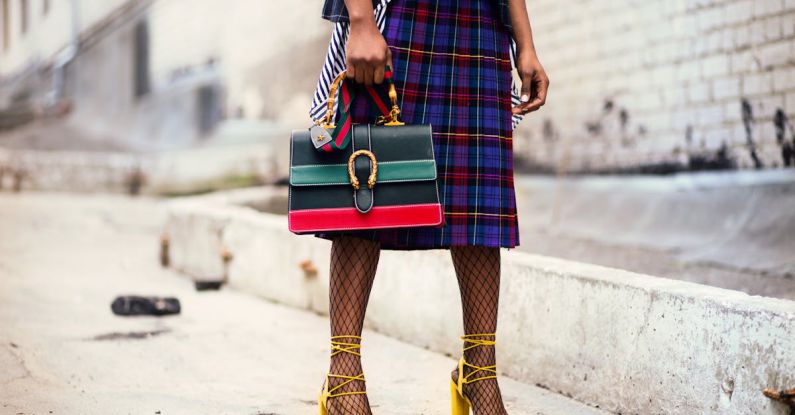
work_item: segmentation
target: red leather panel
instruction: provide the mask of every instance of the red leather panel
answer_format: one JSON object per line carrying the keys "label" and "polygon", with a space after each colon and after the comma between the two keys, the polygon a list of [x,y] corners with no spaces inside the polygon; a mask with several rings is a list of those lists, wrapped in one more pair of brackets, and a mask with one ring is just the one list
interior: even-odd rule
{"label": "red leather panel", "polygon": [[290,211],[288,215],[289,228],[291,232],[302,233],[324,231],[377,229],[422,226],[435,226],[443,223],[443,216],[440,204],[420,204],[416,205],[379,206],[373,207],[369,212],[364,214],[353,208],[311,209]]}

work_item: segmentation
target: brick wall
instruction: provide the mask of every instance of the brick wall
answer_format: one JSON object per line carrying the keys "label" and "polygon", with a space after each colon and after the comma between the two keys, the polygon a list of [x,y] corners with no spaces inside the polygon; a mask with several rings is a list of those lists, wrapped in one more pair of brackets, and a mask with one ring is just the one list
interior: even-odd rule
{"label": "brick wall", "polygon": [[579,171],[661,171],[713,168],[775,168],[794,164],[795,130],[795,0],[533,0],[528,3],[539,53],[552,82],[547,106],[524,121],[516,132],[515,152],[525,167]]}

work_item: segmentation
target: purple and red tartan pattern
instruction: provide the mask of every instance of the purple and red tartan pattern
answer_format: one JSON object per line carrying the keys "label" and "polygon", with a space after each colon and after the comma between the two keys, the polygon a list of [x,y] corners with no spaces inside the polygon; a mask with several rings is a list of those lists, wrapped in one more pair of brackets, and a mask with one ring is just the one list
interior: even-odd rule
{"label": "purple and red tartan pattern", "polygon": [[[354,232],[349,233],[379,241],[383,249],[430,249],[464,245],[476,245],[494,247],[514,247],[519,244],[518,223],[513,178],[510,34],[499,19],[493,2],[486,0],[391,0],[386,19],[385,38],[392,51],[393,79],[399,95],[402,120],[408,124],[431,124],[438,175],[440,199],[445,212],[445,226],[440,228],[415,228]],[[350,104],[353,123],[372,123],[379,114],[362,98]],[[319,238],[332,238],[336,233],[318,233]]]}

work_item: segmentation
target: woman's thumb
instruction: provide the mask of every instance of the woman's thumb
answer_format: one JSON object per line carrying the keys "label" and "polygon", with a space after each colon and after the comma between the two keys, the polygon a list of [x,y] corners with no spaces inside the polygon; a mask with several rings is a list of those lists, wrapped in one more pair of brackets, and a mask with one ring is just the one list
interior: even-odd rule
{"label": "woman's thumb", "polygon": [[526,76],[522,78],[521,93],[520,99],[521,103],[528,103],[532,94],[532,80],[530,76]]}

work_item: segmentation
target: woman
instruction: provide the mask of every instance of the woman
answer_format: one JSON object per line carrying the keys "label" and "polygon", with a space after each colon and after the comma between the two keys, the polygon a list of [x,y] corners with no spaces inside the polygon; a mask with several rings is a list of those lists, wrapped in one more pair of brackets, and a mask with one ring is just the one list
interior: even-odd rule
{"label": "woman", "polygon": [[[549,82],[535,52],[525,0],[325,0],[324,17],[337,23],[311,113],[316,120],[322,115],[328,81],[347,66],[348,81],[369,85],[383,83],[386,66],[393,68],[393,80],[401,97],[402,118],[408,124],[431,124],[438,172],[439,192],[445,214],[445,227],[316,234],[331,241],[330,310],[332,351],[329,372],[319,399],[321,414],[370,414],[360,359],[360,338],[365,312],[381,249],[450,249],[459,284],[464,316],[463,356],[451,375],[454,414],[467,414],[470,406],[475,415],[506,414],[496,377],[495,344],[500,274],[500,247],[514,248],[519,242],[513,180],[512,141],[513,122],[544,105]],[[355,101],[351,113],[355,123],[368,123],[376,119],[364,99]],[[521,97],[512,97],[512,42],[515,42],[515,64],[521,79]]]}

